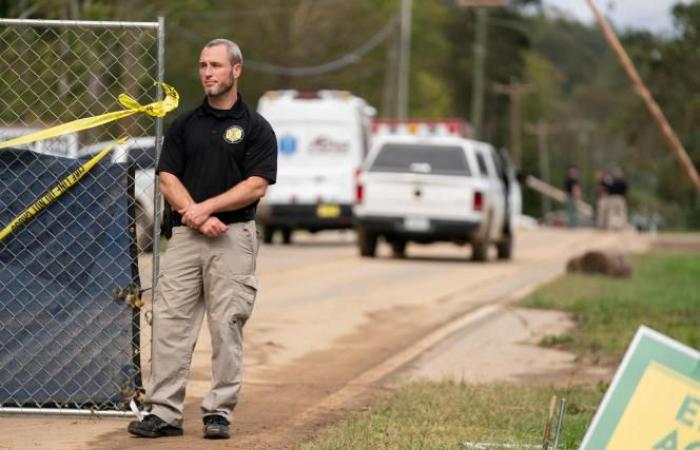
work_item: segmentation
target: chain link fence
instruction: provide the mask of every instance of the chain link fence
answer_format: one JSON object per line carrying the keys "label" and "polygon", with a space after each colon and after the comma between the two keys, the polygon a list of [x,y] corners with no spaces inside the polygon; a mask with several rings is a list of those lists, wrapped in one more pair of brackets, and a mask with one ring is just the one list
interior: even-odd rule
{"label": "chain link fence", "polygon": [[[149,358],[140,351],[141,331],[147,329],[140,295],[146,288],[146,303],[156,274],[159,242],[159,205],[154,171],[162,135],[162,122],[142,113],[106,125],[25,145],[20,148],[0,150],[0,228],[4,227],[35,201],[114,139],[125,134],[131,137],[127,143],[117,147],[72,188],[0,242],[0,412],[39,410],[47,412],[83,410],[93,412],[122,411],[142,389],[142,366],[147,367]],[[0,80],[0,141],[78,119],[123,109],[116,98],[122,92],[145,104],[160,97],[154,82],[163,80],[163,23],[52,21],[0,19],[0,54],[3,61]]]}

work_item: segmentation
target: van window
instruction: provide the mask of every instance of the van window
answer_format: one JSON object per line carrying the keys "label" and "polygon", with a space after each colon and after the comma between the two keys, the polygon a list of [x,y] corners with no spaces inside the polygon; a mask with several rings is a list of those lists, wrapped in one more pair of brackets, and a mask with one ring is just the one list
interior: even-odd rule
{"label": "van window", "polygon": [[471,176],[464,151],[460,146],[438,146],[403,144],[386,144],[380,150],[369,171],[374,172],[402,172],[425,173],[445,175]]}

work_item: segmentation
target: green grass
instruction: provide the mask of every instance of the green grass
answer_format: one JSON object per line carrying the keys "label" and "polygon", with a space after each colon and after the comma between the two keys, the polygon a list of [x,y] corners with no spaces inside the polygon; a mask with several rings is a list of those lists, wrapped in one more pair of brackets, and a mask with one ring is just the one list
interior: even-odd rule
{"label": "green grass", "polygon": [[[601,385],[582,385],[559,388],[537,385],[472,385],[450,382],[437,383],[419,382],[406,385],[370,411],[356,414],[347,420],[324,431],[318,439],[298,446],[298,450],[345,449],[461,449],[465,441],[523,444],[541,444],[544,423],[552,394],[567,398],[568,403],[561,449],[576,449],[607,386]],[[657,252],[633,257],[633,277],[623,280],[595,276],[567,275],[545,286],[527,298],[522,304],[531,307],[570,311],[578,325],[577,329],[563,335],[546,337],[541,344],[570,349],[586,360],[615,363],[620,359],[640,324],[645,324],[695,348],[700,346],[700,257],[690,254]]]}
{"label": "green grass", "polygon": [[578,326],[577,331],[563,336],[549,336],[541,343],[571,350],[588,360],[597,361],[619,360],[640,324],[645,324],[694,348],[700,348],[700,257],[692,254],[656,252],[633,257],[633,276],[629,279],[616,279],[599,276],[568,275],[558,279],[529,296],[522,304],[529,307],[564,310],[571,313]]}
{"label": "green grass", "polygon": [[602,395],[602,390],[595,386],[577,387],[573,389],[559,389],[543,386],[525,388],[507,384],[473,385],[451,382],[434,383],[426,382],[415,382],[404,386],[389,398],[367,413],[359,413],[348,420],[324,431],[317,441],[300,445],[297,450],[321,450],[342,449],[365,450],[413,449],[436,450],[465,448],[463,443],[467,441],[534,445],[542,443],[543,430],[552,394],[567,398],[566,432],[559,449],[575,449],[580,441]]}

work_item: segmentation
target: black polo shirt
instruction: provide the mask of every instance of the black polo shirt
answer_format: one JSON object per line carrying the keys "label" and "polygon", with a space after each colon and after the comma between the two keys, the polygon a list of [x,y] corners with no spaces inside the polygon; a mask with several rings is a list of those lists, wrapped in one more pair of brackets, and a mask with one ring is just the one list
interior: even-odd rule
{"label": "black polo shirt", "polygon": [[[242,181],[252,176],[260,176],[273,185],[276,180],[277,158],[277,140],[272,128],[265,119],[246,105],[239,94],[237,101],[230,110],[216,110],[209,105],[206,98],[199,107],[178,117],[169,128],[166,134],[157,170],[173,174],[181,181],[192,197],[198,203],[225,192]],[[239,210],[214,213],[223,223],[231,223],[252,220],[255,215],[256,202]],[[181,225],[181,216],[173,210],[173,226]]]}

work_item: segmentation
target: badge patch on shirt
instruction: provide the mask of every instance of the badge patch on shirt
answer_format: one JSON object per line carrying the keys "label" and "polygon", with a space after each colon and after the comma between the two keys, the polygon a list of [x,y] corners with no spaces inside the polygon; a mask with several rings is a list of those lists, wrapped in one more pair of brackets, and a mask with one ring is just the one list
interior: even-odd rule
{"label": "badge patch on shirt", "polygon": [[241,142],[244,136],[244,132],[241,126],[237,125],[233,125],[227,129],[224,134],[224,140],[229,143],[233,144]]}

